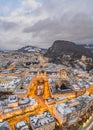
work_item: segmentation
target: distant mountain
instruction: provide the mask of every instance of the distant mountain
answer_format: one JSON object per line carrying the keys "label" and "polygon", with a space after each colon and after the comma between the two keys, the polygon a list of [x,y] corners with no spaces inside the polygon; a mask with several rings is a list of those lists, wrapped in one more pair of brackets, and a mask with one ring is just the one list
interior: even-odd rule
{"label": "distant mountain", "polygon": [[0,53],[4,53],[13,52],[12,50],[6,50],[0,49]]}
{"label": "distant mountain", "polygon": [[41,53],[45,53],[46,49],[41,48],[33,46],[27,46],[23,47],[15,51],[17,52],[30,53],[35,53],[33,52]]}
{"label": "distant mountain", "polygon": [[72,42],[68,41],[61,40],[57,40],[57,42],[56,40],[50,48],[49,48],[45,54],[45,56],[51,58],[52,61],[56,63],[61,63],[62,59],[63,56],[65,55],[69,55],[72,57],[70,58],[76,59],[81,58],[82,55],[89,56],[87,57],[92,57],[92,54],[90,50],[86,48],[85,49],[82,45],[78,45]]}
{"label": "distant mountain", "polygon": [[3,52],[2,48],[1,50],[0,48],[0,52]]}
{"label": "distant mountain", "polygon": [[88,49],[93,53],[93,44],[82,44],[82,46]]}

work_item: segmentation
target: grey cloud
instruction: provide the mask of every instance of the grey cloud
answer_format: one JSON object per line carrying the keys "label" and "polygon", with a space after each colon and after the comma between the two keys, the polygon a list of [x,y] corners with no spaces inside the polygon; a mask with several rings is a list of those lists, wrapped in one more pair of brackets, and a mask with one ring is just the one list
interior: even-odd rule
{"label": "grey cloud", "polygon": [[[26,6],[24,10],[24,8],[20,8],[23,9],[20,11],[16,13],[18,14],[12,17],[16,18],[14,17],[18,18],[19,22],[21,20],[18,25],[12,18],[12,22],[7,21],[9,20],[3,21],[0,20],[0,30],[1,30],[0,34],[1,34],[3,29],[3,34],[1,38],[2,42],[6,46],[5,44],[7,43],[7,47],[10,46],[10,42],[12,47],[12,48],[18,47],[26,43],[27,44],[29,43],[37,45],[37,46],[48,47],[56,40],[60,40],[62,39],[76,42],[77,43],[93,43],[93,0],[47,0],[42,0],[42,2],[41,6],[40,6],[34,10],[32,10]],[[3,40],[5,36],[6,36],[8,40],[7,41]],[[4,34],[7,29],[9,33]],[[18,39],[16,38],[14,37],[18,37]],[[30,22],[31,20],[31,24]]]}
{"label": "grey cloud", "polygon": [[18,26],[17,23],[13,22],[11,22],[0,20],[0,30],[5,30],[5,31],[13,29]]}
{"label": "grey cloud", "polygon": [[27,26],[29,27],[24,28],[23,32],[26,33],[31,33],[34,39],[35,38],[37,37],[40,38],[44,41],[51,41],[51,42],[57,39],[71,40],[77,42],[82,42],[88,39],[90,41],[88,42],[93,41],[93,19],[92,15],[93,9],[91,5],[93,4],[93,1],[91,0],[90,1],[86,0],[84,2],[81,0],[75,1],[77,0],[59,0],[61,1],[55,0],[49,0],[51,1],[44,0],[43,5],[41,10],[43,11],[43,10],[47,12],[49,14],[47,19],[41,20],[40,20],[32,26]]}
{"label": "grey cloud", "polygon": [[39,32],[43,30],[48,30],[50,26],[52,28],[53,27],[54,29],[54,24],[56,27],[56,21],[53,21],[49,19],[43,19],[45,20],[41,20],[32,26],[25,28],[24,31],[26,33],[34,32],[38,32],[39,30]]}
{"label": "grey cloud", "polygon": [[[72,40],[78,42],[78,41],[82,41],[84,39],[91,39],[89,40],[93,39],[93,21],[88,15],[83,13],[78,13],[80,14],[77,14],[71,18],[64,16],[66,15],[61,16],[60,20],[56,19],[52,19],[52,21],[50,18],[42,20],[41,22],[41,20],[32,26],[25,28],[24,31],[26,33],[32,33],[34,38],[38,36],[39,37],[40,37],[46,41],[50,41],[58,39]],[[67,16],[71,16],[69,15],[71,14],[67,15]]]}

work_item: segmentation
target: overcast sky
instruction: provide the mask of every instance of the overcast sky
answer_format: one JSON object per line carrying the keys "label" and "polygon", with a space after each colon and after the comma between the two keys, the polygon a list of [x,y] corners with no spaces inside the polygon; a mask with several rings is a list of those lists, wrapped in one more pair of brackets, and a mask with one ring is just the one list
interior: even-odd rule
{"label": "overcast sky", "polygon": [[81,43],[93,43],[93,0],[0,0],[0,48],[11,49],[16,49],[26,45],[33,45],[46,48],[52,45],[52,43],[56,40],[66,40],[73,41],[80,44]]}

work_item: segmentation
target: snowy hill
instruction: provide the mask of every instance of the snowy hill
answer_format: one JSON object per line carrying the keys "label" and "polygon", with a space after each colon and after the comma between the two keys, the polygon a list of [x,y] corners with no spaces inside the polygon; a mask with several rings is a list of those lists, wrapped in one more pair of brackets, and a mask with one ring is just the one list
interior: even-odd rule
{"label": "snowy hill", "polygon": [[33,46],[26,46],[21,48],[15,51],[17,51],[17,52],[30,53],[36,52],[39,53],[43,53],[47,50],[45,49]]}

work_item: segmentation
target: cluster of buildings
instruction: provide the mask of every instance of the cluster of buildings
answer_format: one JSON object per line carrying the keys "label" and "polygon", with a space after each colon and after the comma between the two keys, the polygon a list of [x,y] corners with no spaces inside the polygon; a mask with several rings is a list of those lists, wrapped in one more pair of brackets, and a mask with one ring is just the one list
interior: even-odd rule
{"label": "cluster of buildings", "polygon": [[0,116],[1,120],[8,119],[8,118],[12,118],[14,116],[20,115],[30,111],[33,111],[37,106],[38,105],[36,99],[29,97],[31,98],[20,98],[16,95],[12,95],[8,97],[9,98],[2,101],[0,101]]}
{"label": "cluster of buildings", "polygon": [[31,116],[30,118],[30,122],[32,130],[48,130],[49,129],[50,130],[54,130],[55,128],[55,122],[56,124],[54,117],[51,115],[49,111],[46,111],[41,114],[39,114],[35,116]]}
{"label": "cluster of buildings", "polygon": [[[1,67],[0,74],[0,128],[1,130],[5,129],[14,130],[31,130],[29,129],[36,130],[56,130],[56,127],[61,127],[62,130],[66,128],[69,130],[70,126],[76,125],[81,119],[84,124],[83,118],[87,119],[93,111],[93,76],[84,69],[79,68],[77,62],[75,68],[71,67],[73,66],[57,65],[52,63],[48,63],[48,60],[41,55],[26,53],[12,53],[12,52],[7,55],[2,53],[2,56],[0,53],[0,69]],[[82,58],[78,63],[82,65],[86,63],[86,61],[83,56]],[[64,60],[68,59],[69,61],[71,60],[69,56],[64,56]],[[80,63],[82,62],[83,64]]]}
{"label": "cluster of buildings", "polygon": [[61,124],[64,126],[65,124],[65,126],[67,125],[69,126],[76,123],[80,120],[82,116],[87,115],[85,114],[89,111],[88,110],[93,108],[93,93],[91,96],[84,94],[86,95],[80,96],[78,97],[68,101],[64,103],[58,104],[55,105],[53,110],[56,117],[60,123]]}
{"label": "cluster of buildings", "polygon": [[21,77],[9,76],[0,76],[0,90],[3,91],[10,91],[8,90],[13,91],[16,89],[16,88],[20,86],[21,82]]}
{"label": "cluster of buildings", "polygon": [[[34,116],[30,116],[29,119],[30,124],[28,124],[28,122],[26,120],[18,122],[14,125],[14,128],[17,130],[31,130],[29,129],[34,130],[49,130],[47,129],[51,130],[54,130],[55,128],[56,122],[54,118],[50,113],[49,111],[46,111],[41,114],[39,114]],[[2,123],[0,123],[0,128],[4,129],[5,128],[8,130],[10,130],[9,123],[6,121]]]}

